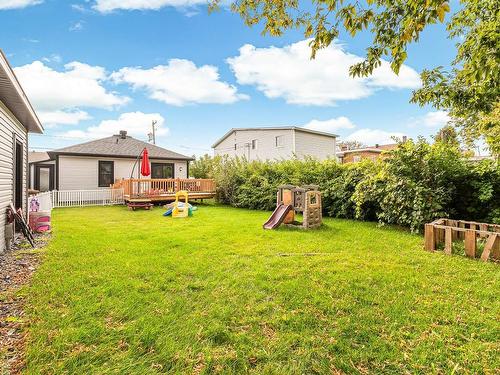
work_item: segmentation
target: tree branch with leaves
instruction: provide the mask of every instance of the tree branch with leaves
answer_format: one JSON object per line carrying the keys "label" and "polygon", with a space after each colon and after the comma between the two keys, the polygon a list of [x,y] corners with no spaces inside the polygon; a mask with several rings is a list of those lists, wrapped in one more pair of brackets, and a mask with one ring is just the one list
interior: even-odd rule
{"label": "tree branch with leaves", "polygon": [[[372,41],[366,49],[364,60],[350,67],[350,73],[353,77],[368,76],[381,65],[382,59],[387,59],[396,75],[407,58],[407,49],[410,44],[418,41],[423,30],[430,25],[446,22],[449,38],[457,43],[457,56],[450,62],[451,70],[446,70],[442,67],[430,67],[421,73],[422,87],[413,93],[411,101],[420,105],[430,104],[439,109],[447,110],[464,138],[470,142],[484,136],[492,151],[498,153],[500,140],[497,136],[500,120],[498,116],[500,77],[500,2],[496,0],[461,0],[459,9],[447,19],[447,14],[451,12],[449,2],[442,0],[315,0],[311,1],[289,0],[236,0],[231,5],[232,11],[237,12],[248,26],[262,25],[262,33],[279,37],[292,28],[301,30],[305,38],[310,38],[311,58],[315,57],[318,50],[329,46],[344,30],[353,37],[365,30],[371,31]],[[222,0],[211,0],[211,8],[216,8]]]}

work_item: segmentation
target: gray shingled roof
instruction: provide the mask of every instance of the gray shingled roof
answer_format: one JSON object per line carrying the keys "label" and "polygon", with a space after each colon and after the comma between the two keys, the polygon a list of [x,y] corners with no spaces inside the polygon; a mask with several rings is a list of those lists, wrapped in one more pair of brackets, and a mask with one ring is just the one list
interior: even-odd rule
{"label": "gray shingled roof", "polygon": [[137,157],[146,146],[148,150],[150,158],[185,160],[193,160],[193,158],[163,148],[155,145],[138,140],[129,136],[123,138],[119,135],[113,135],[113,136],[101,139],[70,146],[52,151],[50,154],[54,155],[61,154],[82,155],[89,156],[132,157]]}

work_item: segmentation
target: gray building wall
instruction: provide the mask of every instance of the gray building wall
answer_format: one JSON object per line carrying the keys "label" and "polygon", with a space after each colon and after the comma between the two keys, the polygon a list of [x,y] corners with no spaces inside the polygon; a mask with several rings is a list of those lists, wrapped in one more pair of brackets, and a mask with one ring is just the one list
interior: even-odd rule
{"label": "gray building wall", "polygon": [[295,155],[300,159],[310,156],[322,160],[330,158],[336,158],[336,140],[334,137],[330,137],[317,134],[308,133],[300,131],[295,131]]}
{"label": "gray building wall", "polygon": [[[335,158],[336,142],[335,137],[286,128],[284,129],[255,129],[235,130],[214,148],[214,155],[219,156],[226,155],[230,157],[244,157],[250,160],[275,160],[290,159],[295,156],[300,159],[302,159],[308,156],[322,160],[329,158]],[[281,137],[282,146],[276,146],[276,137]]]}
{"label": "gray building wall", "polygon": [[[288,159],[292,157],[293,153],[293,130],[283,129],[285,130],[253,130],[235,131],[220,143],[214,150],[214,155],[227,155],[230,157],[245,157],[250,160],[259,160]],[[282,146],[276,146],[276,137],[281,137]],[[252,141],[254,141],[255,148],[252,148]]]}

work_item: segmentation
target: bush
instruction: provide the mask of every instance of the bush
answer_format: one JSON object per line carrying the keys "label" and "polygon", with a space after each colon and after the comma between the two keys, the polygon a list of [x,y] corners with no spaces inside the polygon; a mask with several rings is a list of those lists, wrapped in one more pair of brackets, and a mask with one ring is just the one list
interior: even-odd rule
{"label": "bush", "polygon": [[497,163],[489,160],[473,163],[465,159],[456,146],[440,142],[430,145],[423,139],[401,143],[397,149],[389,152],[384,159],[376,162],[365,160],[359,163],[341,165],[334,160],[318,161],[313,159],[277,161],[249,162],[244,159],[205,156],[194,162],[191,171],[193,177],[215,179],[217,186],[217,200],[222,203],[244,208],[272,210],[275,206],[278,185],[287,184],[299,185],[310,184],[319,185],[323,195],[324,214],[333,217],[366,220],[377,220],[382,224],[393,224],[407,227],[414,231],[422,230],[424,224],[440,217],[500,223],[500,169]]}

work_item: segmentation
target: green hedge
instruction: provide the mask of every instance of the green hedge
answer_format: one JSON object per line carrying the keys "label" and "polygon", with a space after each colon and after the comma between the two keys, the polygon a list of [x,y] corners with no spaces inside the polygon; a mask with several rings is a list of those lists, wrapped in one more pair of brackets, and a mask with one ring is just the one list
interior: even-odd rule
{"label": "green hedge", "polygon": [[342,165],[333,160],[320,162],[314,159],[258,162],[248,162],[244,159],[214,158],[205,156],[192,163],[191,176],[198,178],[215,178],[217,185],[217,201],[230,205],[254,209],[271,210],[275,207],[277,185],[286,184],[318,184],[322,192],[324,213],[333,217],[366,220],[376,220],[383,224],[397,224],[419,232],[425,223],[443,217],[500,223],[500,169],[497,163],[489,160],[474,163],[465,159],[457,148],[440,142],[429,144],[423,139],[403,143],[382,161],[374,162],[366,160],[362,162]]}

